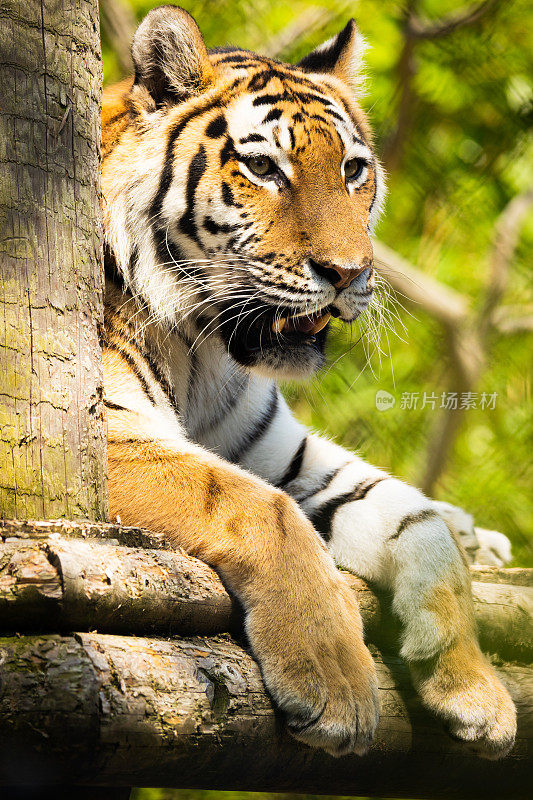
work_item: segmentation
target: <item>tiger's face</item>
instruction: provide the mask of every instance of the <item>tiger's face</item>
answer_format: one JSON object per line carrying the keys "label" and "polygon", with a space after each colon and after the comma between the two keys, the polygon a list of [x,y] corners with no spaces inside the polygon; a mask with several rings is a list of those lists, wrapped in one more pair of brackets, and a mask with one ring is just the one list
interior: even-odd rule
{"label": "tiger's face", "polygon": [[219,337],[233,358],[245,367],[284,377],[298,377],[318,369],[324,362],[324,345],[331,316],[352,322],[369,306],[374,283],[370,232],[380,210],[384,193],[384,177],[371,145],[369,126],[354,97],[362,42],[352,20],[339,35],[305,58],[298,66],[285,65],[240,49],[208,53],[195,23],[187,13],[175,6],[152,10],[137,30],[132,50],[137,72],[133,86],[112,90],[104,110],[104,215],[107,240],[127,285],[147,303],[154,314],[172,324],[191,325],[197,336]]}

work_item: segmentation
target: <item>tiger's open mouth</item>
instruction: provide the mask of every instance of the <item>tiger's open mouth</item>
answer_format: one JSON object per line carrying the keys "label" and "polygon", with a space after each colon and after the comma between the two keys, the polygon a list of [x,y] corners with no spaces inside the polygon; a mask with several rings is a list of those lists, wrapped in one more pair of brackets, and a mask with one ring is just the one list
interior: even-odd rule
{"label": "tiger's open mouth", "polygon": [[264,300],[246,300],[240,307],[230,303],[220,310],[220,332],[230,355],[242,366],[253,369],[261,374],[282,379],[305,379],[325,365],[325,346],[332,316],[347,321],[353,321],[367,309],[372,291],[359,293],[355,301],[352,296],[349,306],[338,297],[333,303],[313,312],[297,311],[293,307],[274,305],[266,306]]}
{"label": "tiger's open mouth", "polygon": [[243,366],[253,366],[262,362],[275,363],[281,366],[282,362],[302,360],[315,362],[322,361],[328,324],[332,316],[338,316],[336,311],[328,307],[312,313],[294,313],[294,309],[278,307],[266,310],[263,306],[252,311],[248,309],[240,315],[229,309],[223,314],[226,318],[221,326],[222,333],[231,354]]}
{"label": "tiger's open mouth", "polygon": [[332,315],[330,311],[327,310],[314,313],[309,315],[305,314],[297,316],[276,316],[272,323],[271,330],[276,335],[280,334],[287,336],[293,333],[301,333],[309,336],[313,336],[320,332],[328,323]]}
{"label": "tiger's open mouth", "polygon": [[240,309],[233,304],[228,304],[221,313],[220,331],[229,352],[237,362],[246,367],[257,368],[262,372],[279,377],[292,378],[305,377],[321,368],[325,362],[325,347],[330,321],[333,316],[352,321],[366,310],[372,291],[360,295],[357,304],[344,309],[338,299],[332,304],[310,313],[303,311],[296,312],[294,308],[275,306],[266,307],[264,302],[247,300]]}

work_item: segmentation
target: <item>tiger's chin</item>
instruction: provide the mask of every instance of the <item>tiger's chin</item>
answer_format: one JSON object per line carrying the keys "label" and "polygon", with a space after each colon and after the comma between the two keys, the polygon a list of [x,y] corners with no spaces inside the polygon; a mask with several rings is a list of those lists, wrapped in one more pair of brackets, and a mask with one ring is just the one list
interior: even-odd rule
{"label": "tiger's chin", "polygon": [[325,341],[327,332],[325,330],[320,344],[318,341],[293,343],[281,345],[266,346],[258,352],[242,354],[232,353],[233,357],[242,365],[265,377],[274,378],[280,380],[305,380],[321,369],[325,364],[326,360],[324,352]]}

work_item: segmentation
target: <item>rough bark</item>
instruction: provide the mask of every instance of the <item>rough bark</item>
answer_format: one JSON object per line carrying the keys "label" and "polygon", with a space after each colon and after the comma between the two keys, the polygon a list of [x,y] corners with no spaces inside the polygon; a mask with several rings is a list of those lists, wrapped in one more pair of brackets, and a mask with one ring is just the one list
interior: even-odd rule
{"label": "rough bark", "polygon": [[[0,629],[21,631],[34,630],[50,631],[91,630],[113,633],[152,634],[209,634],[241,630],[240,608],[230,598],[215,572],[202,562],[181,551],[161,548],[159,538],[140,530],[111,525],[75,525],[71,523],[24,523],[10,522],[0,528],[4,542],[0,547]],[[482,578],[473,582],[474,605],[481,643],[484,649],[506,659],[528,661],[533,660],[533,570],[473,569],[473,576]],[[397,652],[397,625],[389,610],[388,597],[374,592],[363,580],[346,573],[346,577],[358,597],[368,639],[388,651]],[[59,534],[67,529],[68,538]],[[94,538],[97,530],[101,539]]]}
{"label": "rough bark", "polygon": [[373,651],[378,668],[382,713],[375,744],[367,758],[349,757],[337,760],[292,741],[273,709],[253,658],[228,636],[172,640],[125,637],[81,632],[71,636],[31,636],[0,639],[4,691],[0,699],[0,784],[12,783],[16,774],[30,775],[42,784],[61,782],[113,785],[146,785],[313,792],[400,797],[524,798],[528,795],[529,753],[532,734],[533,690],[531,670],[515,665],[501,665],[498,671],[520,707],[520,729],[514,752],[501,762],[484,762],[445,734],[441,725],[421,708],[411,688],[407,672],[399,660]]}
{"label": "rough bark", "polygon": [[93,540],[67,539],[57,537],[42,541],[8,539],[0,548],[0,629],[22,631],[39,629],[48,631],[89,630],[137,634],[155,633],[208,634],[238,628],[239,614],[217,576],[208,566],[180,551],[146,550]]}
{"label": "rough bark", "polygon": [[506,584],[517,586],[533,586],[533,569],[520,567],[502,569],[495,566],[475,565],[470,567],[471,575],[473,580],[487,583]]}
{"label": "rough bark", "polygon": [[0,8],[0,67],[2,192],[0,198],[0,226],[3,233],[0,255],[0,409],[0,516],[105,519],[107,515],[105,487],[105,431],[102,404],[102,382],[98,335],[102,309],[102,284],[101,259],[102,235],[99,186],[101,69],[97,3],[93,0],[67,0],[63,3],[7,0]]}

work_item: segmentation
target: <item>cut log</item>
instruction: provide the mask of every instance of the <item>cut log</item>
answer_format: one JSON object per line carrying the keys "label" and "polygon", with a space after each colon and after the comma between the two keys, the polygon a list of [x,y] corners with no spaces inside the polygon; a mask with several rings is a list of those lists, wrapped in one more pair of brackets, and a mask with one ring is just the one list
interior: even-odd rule
{"label": "cut log", "polygon": [[[240,614],[216,574],[206,565],[179,550],[171,550],[160,535],[107,523],[61,522],[6,522],[0,529],[0,626],[5,630],[46,630],[51,634],[14,636],[0,640],[0,785],[21,784],[27,777],[41,785],[62,783],[118,786],[145,785],[377,795],[384,797],[481,797],[527,797],[528,754],[533,733],[533,671],[527,666],[502,662],[502,657],[526,661],[531,655],[531,571],[473,570],[476,614],[485,650],[498,654],[497,670],[514,697],[519,713],[519,735],[513,753],[501,762],[483,762],[464,745],[449,739],[439,722],[422,709],[401,660],[395,656],[397,629],[386,600],[353,575],[346,576],[359,598],[368,640],[379,644],[380,651],[371,644],[378,668],[382,715],[375,744],[367,757],[334,759],[293,742],[269,701],[253,658],[228,634],[170,640],[107,635],[100,632],[207,634],[240,629]],[[75,635],[59,635],[56,631],[79,630]]]}
{"label": "cut log", "polygon": [[440,723],[422,709],[413,692],[406,669],[396,657],[386,657],[373,650],[378,669],[382,715],[374,745],[367,756],[335,759],[293,741],[271,705],[254,659],[228,636],[172,640],[125,637],[81,632],[71,636],[29,636],[0,639],[2,690],[0,701],[0,784],[21,783],[21,775],[40,783],[194,787],[407,797],[525,798],[530,796],[528,752],[533,734],[533,690],[531,670],[515,665],[499,665],[499,674],[518,704],[520,725],[517,743],[511,755],[499,762],[485,762],[445,734]]}
{"label": "cut log", "polygon": [[475,565],[470,567],[472,579],[480,582],[502,584],[507,584],[517,586],[526,586],[533,587],[533,569],[529,568],[501,568],[493,566]]}
{"label": "cut log", "polygon": [[[0,626],[5,630],[40,630],[44,631],[95,630],[103,632],[145,634],[210,634],[241,629],[239,607],[229,597],[216,573],[203,563],[181,551],[165,549],[164,541],[147,532],[110,525],[69,524],[68,538],[61,536],[66,524],[41,523],[18,525],[7,522],[0,530],[5,540],[0,550]],[[482,647],[508,660],[531,661],[533,654],[533,588],[525,585],[528,570],[521,570],[519,586],[503,583],[508,571],[512,581],[515,577],[513,570],[491,570],[482,574],[491,574],[499,582],[473,581],[475,611]],[[397,626],[389,610],[388,598],[374,591],[363,581],[346,572],[346,579],[357,593],[368,639],[388,651],[397,651]],[[109,538],[94,539],[96,530],[109,533]],[[119,545],[130,539],[136,546]],[[70,529],[81,532],[77,539]],[[89,533],[91,538],[82,538],[81,533]]]}
{"label": "cut log", "polygon": [[216,573],[205,564],[180,551],[127,547],[99,540],[87,540],[52,537],[48,539],[8,539],[0,547],[0,628],[14,630],[93,630],[139,634],[154,633],[208,634],[236,629],[238,615]]}

